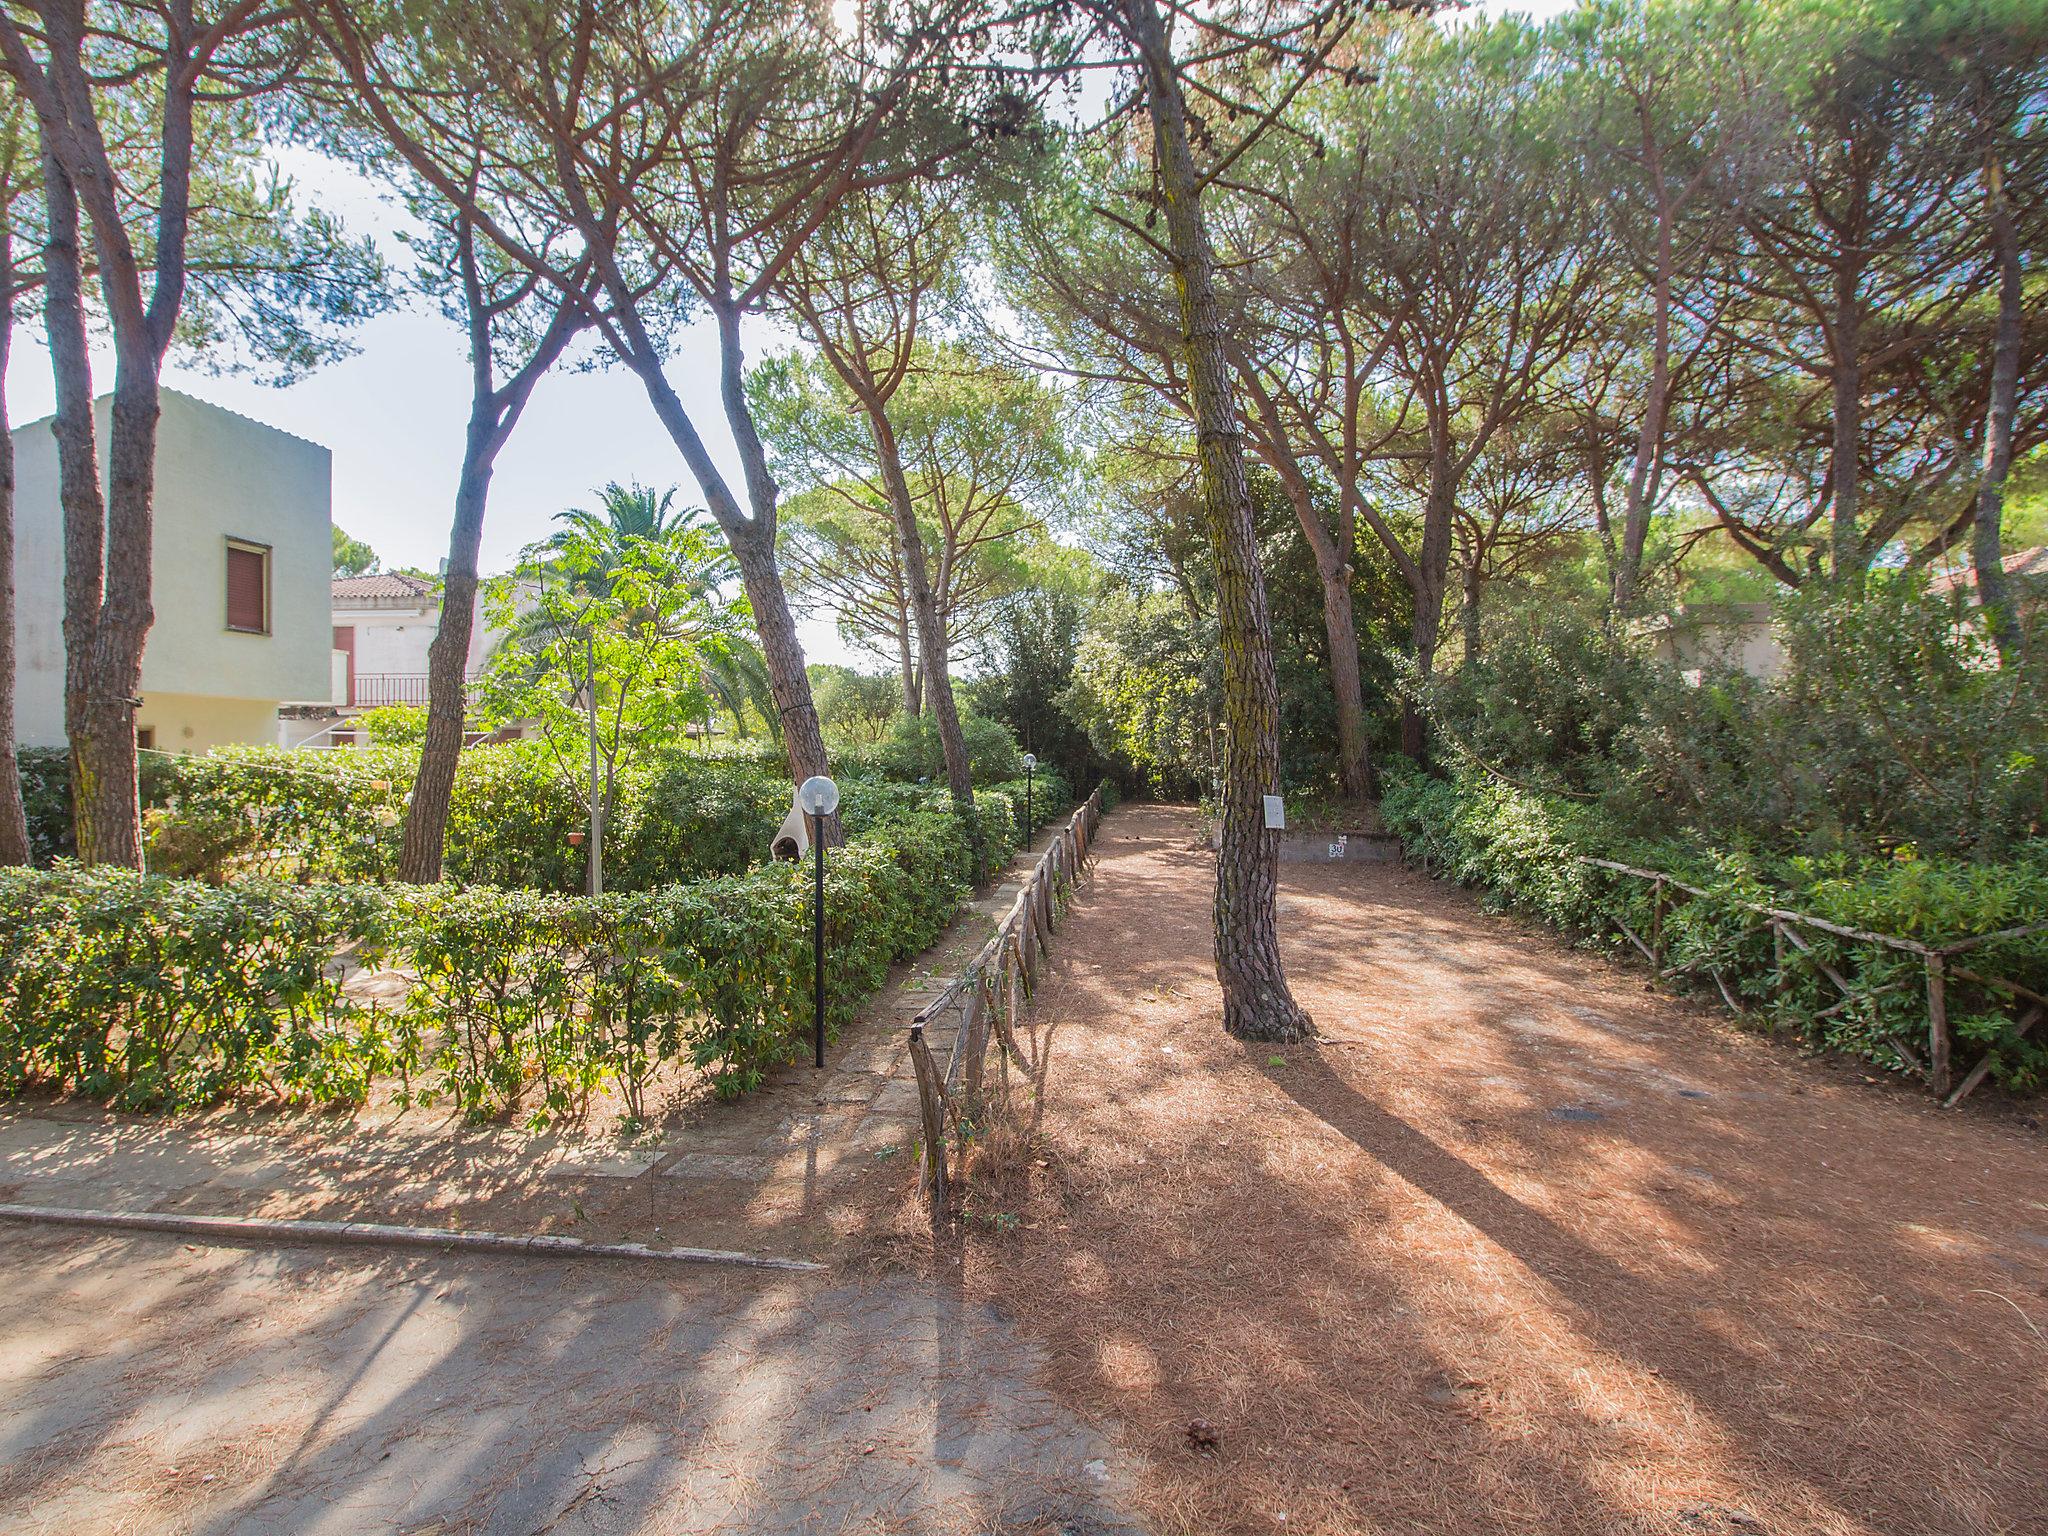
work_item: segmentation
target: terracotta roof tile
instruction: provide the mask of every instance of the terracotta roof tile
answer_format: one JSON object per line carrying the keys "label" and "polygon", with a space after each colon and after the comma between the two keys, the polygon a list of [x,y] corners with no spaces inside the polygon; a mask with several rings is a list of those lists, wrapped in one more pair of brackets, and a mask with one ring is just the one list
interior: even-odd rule
{"label": "terracotta roof tile", "polygon": [[435,584],[418,577],[396,571],[359,576],[335,578],[332,583],[332,597],[337,600],[365,601],[383,599],[416,600],[437,597]]}

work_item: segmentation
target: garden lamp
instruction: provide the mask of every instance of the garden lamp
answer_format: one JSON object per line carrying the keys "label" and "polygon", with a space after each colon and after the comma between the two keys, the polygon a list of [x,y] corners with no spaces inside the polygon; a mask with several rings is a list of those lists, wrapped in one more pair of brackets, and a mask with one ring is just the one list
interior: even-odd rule
{"label": "garden lamp", "polygon": [[811,819],[811,839],[814,856],[813,924],[814,932],[814,1066],[821,1069],[824,1065],[825,1027],[824,958],[825,952],[824,901],[824,820],[838,809],[840,789],[830,777],[816,775],[804,780],[797,792],[798,805]]}
{"label": "garden lamp", "polygon": [[1022,763],[1026,772],[1027,787],[1025,825],[1025,843],[1028,851],[1034,826],[1032,807],[1033,777],[1037,760],[1034,754],[1027,752],[1022,756]]}

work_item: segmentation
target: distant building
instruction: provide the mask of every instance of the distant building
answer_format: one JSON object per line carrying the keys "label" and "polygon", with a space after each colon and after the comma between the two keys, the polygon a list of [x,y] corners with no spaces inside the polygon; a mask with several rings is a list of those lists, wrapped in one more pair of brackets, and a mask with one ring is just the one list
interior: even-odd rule
{"label": "distant building", "polygon": [[[2004,556],[2001,563],[2015,602],[2020,611],[2031,617],[2039,615],[2048,604],[2048,546],[2036,546]],[[1978,602],[1976,571],[1973,564],[1966,564],[1935,576],[1929,583],[1930,592],[1940,594],[1961,591],[1966,593],[1972,605]]]}
{"label": "distant building", "polygon": [[1774,628],[1772,605],[1765,601],[1684,606],[1651,622],[1648,632],[1655,656],[1683,671],[1697,671],[1712,666],[1733,666],[1759,679],[1770,679],[1783,673],[1787,656]]}
{"label": "distant building", "polygon": [[[332,567],[329,449],[172,390],[164,390],[156,466],[152,560],[155,620],[145,643],[136,726],[141,745],[162,750],[197,752],[228,744],[277,742],[281,703],[329,697],[331,689],[328,589]],[[17,731],[23,746],[63,746],[63,541],[55,439],[47,417],[12,432],[16,463]],[[95,402],[101,443],[110,437],[111,397]]]}
{"label": "distant building", "polygon": [[[391,704],[424,708],[428,702],[428,655],[440,623],[442,599],[439,584],[409,573],[392,572],[331,579],[329,594],[333,672],[331,703],[288,710],[283,739],[290,745],[358,745],[363,734],[355,722],[364,711]],[[488,625],[479,591],[464,676],[473,684],[506,633]]]}

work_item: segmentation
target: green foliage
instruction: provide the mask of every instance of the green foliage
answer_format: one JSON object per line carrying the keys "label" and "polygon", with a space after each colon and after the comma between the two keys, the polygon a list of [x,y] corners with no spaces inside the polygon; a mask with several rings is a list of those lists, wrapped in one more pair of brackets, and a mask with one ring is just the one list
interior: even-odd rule
{"label": "green foliage", "polygon": [[429,715],[425,707],[416,705],[390,704],[363,710],[357,719],[374,745],[407,747],[417,751],[424,745]]}
{"label": "green foliage", "polygon": [[677,757],[666,759],[639,784],[625,806],[614,841],[607,841],[607,884],[620,889],[646,889],[718,875],[737,874],[764,860],[772,837],[790,808],[792,792],[786,775],[730,761]]}
{"label": "green foliage", "polygon": [[404,801],[414,774],[415,757],[398,749],[317,752],[265,747],[231,747],[208,754],[157,758],[151,773],[144,822],[148,868],[157,873],[219,881],[257,874],[300,880],[376,881],[388,878],[395,866]]}
{"label": "green foliage", "polygon": [[447,877],[457,882],[567,893],[583,888],[586,856],[570,837],[588,832],[589,816],[582,788],[564,769],[547,742],[529,740],[472,748],[462,753],[450,803],[444,855]]}
{"label": "green foliage", "polygon": [[863,673],[842,665],[814,664],[808,668],[815,704],[829,745],[859,748],[874,746],[881,742],[904,705],[900,678],[884,673]]}
{"label": "green foliage", "polygon": [[742,688],[735,643],[748,614],[744,601],[726,601],[717,591],[731,564],[714,535],[671,506],[672,496],[614,484],[605,488],[602,513],[574,509],[559,515],[566,527],[533,552],[517,579],[495,585],[488,612],[510,632],[485,672],[480,689],[481,714],[495,723],[533,722],[563,785],[587,795],[590,742],[594,731],[606,808],[615,808],[622,783],[644,759],[670,749],[711,712],[707,674],[730,672],[721,688]]}
{"label": "green foliage", "polygon": [[[1771,932],[1755,905],[1807,913],[1840,925],[1939,946],[2048,919],[2048,842],[2023,843],[2008,862],[1991,864],[1938,856],[1762,858],[1713,849],[1691,840],[1638,837],[1599,807],[1509,787],[1472,766],[1439,780],[1400,763],[1390,773],[1380,810],[1411,858],[1568,929],[1619,949],[1621,922],[1643,937],[1661,925],[1665,963],[1704,978],[1717,973],[1735,996],[1822,1044],[1896,1069],[1908,1064],[1899,1042],[1925,1042],[1928,1025],[1919,956],[1807,930],[1817,963],[1789,950],[1781,992]],[[1959,1062],[1989,1054],[1994,1076],[2016,1089],[2036,1086],[2048,1068],[2048,1049],[2017,1036],[2012,995],[1993,984],[2006,981],[2036,992],[2048,990],[2048,935],[2034,933],[1970,950],[1966,968],[1986,981],[1951,978],[1948,1002]],[[1708,894],[1672,902],[1657,925],[1652,884],[1580,862],[1583,857],[1606,858],[1666,873]],[[1820,966],[1825,964],[1852,984],[1848,1004]]]}
{"label": "green foliage", "polygon": [[1779,675],[1763,681],[1710,654],[1688,673],[1652,654],[1644,640],[1608,631],[1601,616],[1546,599],[1500,610],[1483,654],[1425,693],[1445,759],[1480,761],[1510,783],[1599,803],[1615,821],[1644,836],[1676,835],[1781,854],[1880,856],[1902,849],[1997,860],[2048,824],[2048,777],[2041,746],[2048,738],[2048,654],[2037,650],[2000,668],[1967,609],[1902,578],[1873,581],[1860,596],[1815,589],[1780,602],[1770,630],[1785,653]]}
{"label": "green foliage", "polygon": [[[584,900],[525,890],[286,883],[254,877],[227,886],[64,864],[51,871],[0,871],[0,1094],[35,1086],[75,1091],[132,1108],[189,1108],[257,1087],[294,1103],[360,1103],[374,1078],[393,1079],[404,1102],[450,1104],[479,1119],[520,1111],[532,1125],[580,1110],[594,1089],[612,1080],[639,1116],[650,1076],[662,1063],[689,1060],[722,1096],[743,1092],[806,1048],[812,1012],[808,865],[773,864],[655,891]],[[865,828],[827,860],[828,1027],[844,1025],[897,962],[929,945],[957,909],[972,867],[967,827],[948,811],[897,808]],[[341,962],[401,969],[418,978],[401,1004],[382,1007],[345,989]],[[1006,792],[986,792],[991,836],[1015,810]]]}
{"label": "green foliage", "polygon": [[1094,749],[1129,779],[1165,796],[1186,796],[1206,789],[1215,763],[1214,725],[1220,709],[1220,671],[1214,621],[1193,616],[1179,600],[1166,594],[1111,591],[1097,603],[1077,655],[1072,679],[1061,706],[1081,725]]}
{"label": "green foliage", "polygon": [[357,576],[376,572],[381,566],[380,558],[368,543],[350,537],[337,525],[332,528],[333,556],[333,575],[338,578]]}
{"label": "green foliage", "polygon": [[[898,716],[882,744],[858,760],[893,779],[943,781],[945,773],[943,751],[935,720],[928,711],[920,716]],[[1022,772],[1018,742],[1006,726],[968,711],[961,714],[960,723],[975,784],[987,784],[1017,777]]]}

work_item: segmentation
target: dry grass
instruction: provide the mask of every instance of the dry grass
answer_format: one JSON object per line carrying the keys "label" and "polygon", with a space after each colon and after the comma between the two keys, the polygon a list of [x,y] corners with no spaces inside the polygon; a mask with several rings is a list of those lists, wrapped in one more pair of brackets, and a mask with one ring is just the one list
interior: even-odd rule
{"label": "dry grass", "polygon": [[[1318,1049],[1249,1048],[1222,1037],[1208,955],[1209,868],[1183,812],[1135,807],[1117,815],[1033,1013],[1049,1064],[1045,1115],[977,1149],[961,1271],[968,1294],[998,1301],[1046,1349],[1059,1393],[1112,1428],[1137,1461],[1146,1518],[1161,1532],[2041,1533],[2048,1522],[2048,1175],[2039,1134],[2009,1120],[1950,1115],[1730,1029],[1703,1010],[1648,993],[1640,975],[1478,910],[1466,896],[1397,870],[1336,866],[1285,870],[1283,924],[1295,985],[1325,1034]],[[1187,1426],[1199,1418],[1219,1431],[1213,1454],[1190,1447]]]}

